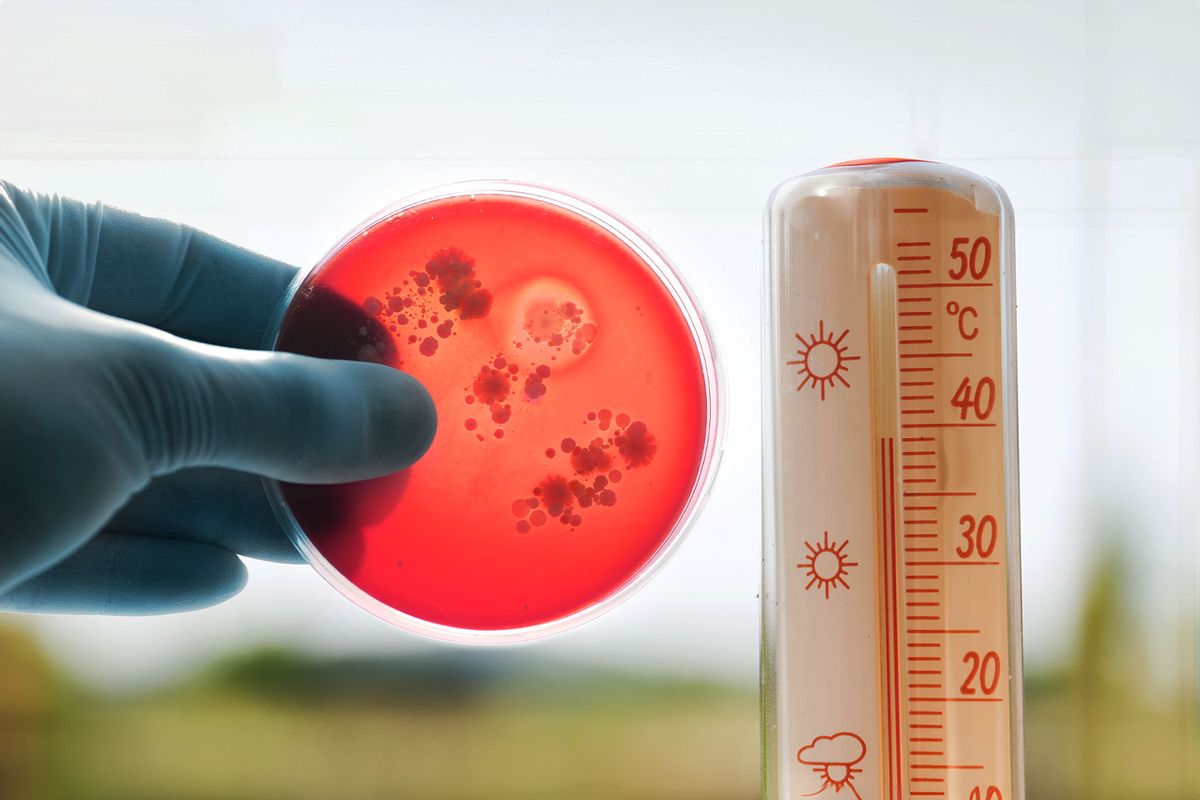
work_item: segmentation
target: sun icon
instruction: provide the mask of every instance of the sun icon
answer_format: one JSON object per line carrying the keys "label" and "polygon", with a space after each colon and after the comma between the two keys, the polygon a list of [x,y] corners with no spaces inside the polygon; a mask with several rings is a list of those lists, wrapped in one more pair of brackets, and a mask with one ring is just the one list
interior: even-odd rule
{"label": "sun icon", "polygon": [[819,324],[819,333],[806,338],[798,333],[794,335],[801,345],[796,352],[799,358],[795,360],[787,361],[787,365],[798,366],[797,374],[802,378],[795,391],[800,391],[807,386],[818,387],[823,401],[828,387],[834,386],[836,381],[849,388],[850,384],[843,375],[848,369],[847,362],[858,360],[860,356],[847,355],[848,348],[842,345],[850,330],[846,329],[835,339],[832,331],[825,331],[823,319]]}
{"label": "sun icon", "polygon": [[823,540],[815,543],[806,541],[805,546],[809,553],[807,559],[797,565],[810,579],[804,587],[806,591],[814,587],[824,592],[825,598],[829,598],[831,590],[840,587],[850,589],[846,578],[849,568],[858,566],[858,562],[849,561],[845,552],[850,540],[846,540],[838,544],[831,542],[828,531],[825,531]]}

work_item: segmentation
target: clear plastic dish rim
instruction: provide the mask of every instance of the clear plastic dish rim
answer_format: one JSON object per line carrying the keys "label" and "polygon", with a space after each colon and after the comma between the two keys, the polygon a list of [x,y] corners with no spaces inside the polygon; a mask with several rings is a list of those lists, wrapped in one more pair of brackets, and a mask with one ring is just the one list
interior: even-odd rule
{"label": "clear plastic dish rim", "polygon": [[361,589],[334,567],[309,539],[284,499],[278,480],[263,478],[264,489],[280,525],[309,565],[338,592],[370,614],[405,631],[439,641],[466,644],[511,644],[535,641],[571,630],[612,610],[645,586],[667,564],[699,517],[719,469],[724,443],[724,378],[715,340],[693,292],[665,254],[628,221],[588,200],[565,191],[533,183],[498,179],[467,181],[443,185],[406,196],[369,217],[342,238],[314,264],[298,272],[276,308],[265,337],[264,347],[274,351],[285,314],[299,289],[349,243],[374,226],[426,204],[450,199],[495,196],[520,198],[548,204],[598,225],[630,248],[661,282],[686,320],[702,368],[706,398],[706,431],[699,469],[686,502],[669,533],[652,556],[614,592],[596,602],[557,619],[534,625],[502,629],[471,629],[439,624],[395,609]]}

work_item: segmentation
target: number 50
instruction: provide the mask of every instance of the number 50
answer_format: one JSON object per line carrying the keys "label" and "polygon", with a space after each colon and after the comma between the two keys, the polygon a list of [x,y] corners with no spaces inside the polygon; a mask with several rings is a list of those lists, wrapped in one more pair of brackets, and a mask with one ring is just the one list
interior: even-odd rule
{"label": "number 50", "polygon": [[[985,277],[989,269],[991,257],[991,241],[986,237],[978,237],[973,241],[965,237],[953,238],[950,256],[959,261],[959,266],[950,268],[948,274],[951,279],[956,281],[961,280],[969,274],[974,280],[979,281]],[[969,253],[963,246],[970,244]]]}

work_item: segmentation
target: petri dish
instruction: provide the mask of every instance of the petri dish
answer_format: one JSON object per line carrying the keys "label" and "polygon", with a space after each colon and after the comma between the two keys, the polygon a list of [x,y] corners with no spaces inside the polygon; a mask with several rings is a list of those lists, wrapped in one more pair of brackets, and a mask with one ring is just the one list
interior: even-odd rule
{"label": "petri dish", "polygon": [[378,617],[409,631],[443,640],[480,643],[525,641],[566,630],[607,611],[645,583],[678,544],[703,503],[719,460],[721,424],[717,357],[712,337],[692,294],[664,255],[630,224],[578,196],[545,187],[503,180],[449,185],[406,198],[362,223],[294,283],[271,331],[271,345],[278,350],[324,357],[375,361],[406,371],[427,386],[438,408],[439,428],[427,455],[403,472],[369,481],[331,485],[265,484],[278,517],[307,561],[342,594]]}

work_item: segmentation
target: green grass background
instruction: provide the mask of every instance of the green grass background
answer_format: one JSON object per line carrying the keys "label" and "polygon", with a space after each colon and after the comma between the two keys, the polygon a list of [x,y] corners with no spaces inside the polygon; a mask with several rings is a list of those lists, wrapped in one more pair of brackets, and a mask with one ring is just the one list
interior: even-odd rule
{"label": "green grass background", "polygon": [[[164,688],[119,694],[85,690],[57,672],[27,633],[0,624],[0,797],[4,800],[145,800],[429,798],[433,800],[747,800],[758,797],[758,698],[754,689],[595,671],[540,659],[535,648],[496,651],[454,650],[427,657],[320,658],[279,648],[238,654]],[[1198,797],[1195,686],[1185,682],[1175,691],[1145,691],[1146,666],[1130,650],[1138,625],[1128,613],[1119,557],[1102,559],[1093,575],[1071,658],[1055,667],[1027,671],[1025,717],[1028,795],[1033,800],[1179,800]],[[1194,619],[1181,628],[1181,648],[1195,642]]]}

